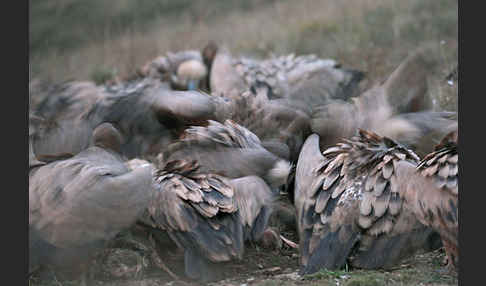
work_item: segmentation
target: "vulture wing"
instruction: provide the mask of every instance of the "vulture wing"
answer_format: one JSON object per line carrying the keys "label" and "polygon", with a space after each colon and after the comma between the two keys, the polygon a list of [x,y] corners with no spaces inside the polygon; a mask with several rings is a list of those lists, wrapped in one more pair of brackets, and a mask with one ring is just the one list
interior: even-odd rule
{"label": "vulture wing", "polygon": [[67,160],[57,161],[39,168],[35,174],[29,178],[29,203],[30,209],[29,224],[37,229],[45,240],[57,247],[65,248],[82,246],[92,241],[109,239],[121,230],[130,226],[145,209],[152,194],[151,167],[145,167],[130,172],[117,156],[98,147],[92,147]]}
{"label": "vulture wing", "polygon": [[352,219],[353,214],[357,214],[356,207],[347,212],[340,209],[338,202],[342,194],[348,192],[346,189],[349,183],[345,170],[349,167],[346,150],[349,146],[341,145],[321,153],[319,147],[319,137],[316,133],[305,140],[296,168],[295,181],[295,195],[294,200],[298,219],[299,243],[301,258],[301,274],[307,274],[315,272],[322,268],[334,269],[343,266],[347,257],[357,240],[360,232]]}
{"label": "vulture wing", "polygon": [[410,203],[409,206],[413,210],[417,217],[423,224],[431,227],[440,234],[448,256],[452,265],[457,267],[459,251],[458,248],[458,192],[459,188],[458,183],[458,159],[457,130],[448,134],[440,144],[436,146],[435,150],[422,159],[415,172],[409,171],[413,174],[413,179],[409,181],[406,195]]}
{"label": "vulture wing", "polygon": [[272,188],[285,184],[290,168],[289,163],[276,156],[263,147],[259,138],[247,129],[227,119],[224,124],[214,121],[209,121],[208,127],[192,127],[186,130],[184,138],[171,145],[164,154],[164,158],[168,160],[184,159],[197,160],[201,167],[202,172],[218,173],[218,174],[233,178],[255,175],[262,177]]}
{"label": "vulture wing", "polygon": [[350,154],[351,160],[357,164],[357,169],[363,180],[361,186],[361,195],[357,222],[362,231],[359,245],[351,255],[350,262],[352,266],[366,269],[387,268],[393,267],[402,259],[409,256],[420,249],[430,250],[437,246],[438,237],[431,228],[424,227],[414,216],[410,210],[403,207],[404,194],[401,174],[398,169],[402,166],[415,167],[419,159],[415,153],[407,148],[386,137],[379,137],[376,133],[360,130],[359,135],[348,142],[353,146]]}
{"label": "vulture wing", "polygon": [[268,221],[272,212],[275,198],[273,193],[265,182],[260,177],[254,176],[241,177],[243,178],[231,179],[230,184],[235,188],[235,194],[234,198],[237,206],[241,224],[244,226],[244,230],[245,240],[258,241],[262,236],[268,224]]}
{"label": "vulture wing", "polygon": [[243,227],[238,214],[238,206],[235,200],[235,190],[229,181],[224,177],[214,174],[204,174],[197,171],[198,167],[195,161],[176,160],[169,161],[163,170],[158,170],[156,176],[159,187],[148,209],[151,219],[155,225],[167,231],[169,235],[177,245],[185,250],[186,273],[190,278],[206,280],[210,279],[213,271],[209,268],[213,263],[226,261],[241,258],[244,250]]}
{"label": "vulture wing", "polygon": [[418,221],[414,219],[412,214],[402,210],[403,199],[400,193],[400,186],[397,182],[395,169],[398,161],[416,166],[419,158],[411,151],[389,139],[360,129],[359,135],[327,149],[320,156],[318,136],[314,134],[306,140],[298,161],[295,182],[295,201],[298,217],[302,262],[301,273],[312,273],[322,268],[334,269],[342,267],[348,260],[354,267],[369,268],[387,267],[396,264],[399,260],[427,244],[431,231],[426,232]]}
{"label": "vulture wing", "polygon": [[83,271],[82,267],[105,243],[121,231],[131,226],[146,209],[153,193],[151,167],[142,167],[132,171],[128,170],[117,155],[98,147],[93,146],[66,160],[56,161],[37,168],[29,174],[29,269],[34,269],[37,264],[51,264],[64,273],[79,274]]}

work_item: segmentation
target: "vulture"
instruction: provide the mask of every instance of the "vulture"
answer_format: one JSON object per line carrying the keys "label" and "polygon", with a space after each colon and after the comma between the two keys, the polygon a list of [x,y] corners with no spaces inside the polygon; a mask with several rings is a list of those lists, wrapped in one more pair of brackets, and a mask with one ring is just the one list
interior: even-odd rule
{"label": "vulture", "polygon": [[289,55],[260,60],[242,57],[238,58],[233,57],[225,46],[219,47],[211,42],[203,51],[203,58],[209,68],[209,87],[211,94],[215,97],[221,97],[225,99],[227,112],[229,108],[229,118],[252,131],[263,141],[276,142],[286,144],[289,149],[289,157],[290,161],[296,161],[302,144],[305,139],[310,134],[310,121],[313,108],[337,99],[346,100],[358,94],[359,83],[364,77],[364,73],[348,69],[341,68],[340,64],[330,59],[321,59],[313,55],[305,55],[299,56]]}
{"label": "vulture", "polygon": [[[36,155],[56,156],[59,154],[76,154],[83,150],[90,144],[91,134],[93,130],[92,123],[80,120],[79,117],[101,98],[104,96],[101,89],[91,82],[84,82],[70,81],[58,84],[38,84],[31,89],[30,94],[30,103],[29,110],[31,114],[43,118],[44,122],[41,127],[32,137],[32,142],[34,151]],[[95,126],[99,124],[102,122],[98,122]]]}
{"label": "vulture", "polygon": [[157,185],[155,195],[148,208],[148,213],[145,221],[153,227],[167,231],[172,240],[184,251],[185,274],[192,279],[204,282],[212,281],[221,277],[220,263],[243,258],[245,241],[257,241],[262,237],[272,210],[273,193],[264,181],[258,176],[247,176],[236,178],[230,178],[214,173],[201,170],[201,166],[197,160],[187,159],[169,160],[162,168],[156,170],[155,177]]}
{"label": "vulture", "polygon": [[81,274],[83,281],[91,260],[104,245],[118,233],[134,224],[147,208],[154,193],[152,167],[144,166],[132,170],[127,167],[120,153],[123,140],[122,136],[114,126],[108,123],[102,123],[94,129],[92,137],[93,142],[92,146],[68,158],[46,162],[39,161],[32,164],[36,156],[30,149],[29,188],[29,274],[39,266],[45,265],[54,268],[60,275],[70,279],[77,279]]}
{"label": "vulture", "polygon": [[353,98],[349,101],[335,100],[326,104],[320,105],[313,109],[310,121],[311,131],[319,135],[322,150],[333,146],[343,138],[350,138],[358,128],[372,131],[402,143],[413,150],[420,156],[424,156],[431,151],[443,136],[457,127],[457,116],[456,112],[434,111],[431,97],[428,93],[427,78],[427,63],[426,50],[419,49],[404,60],[390,76],[383,82],[372,87],[359,96]]}
{"label": "vulture", "polygon": [[459,259],[458,232],[458,193],[459,189],[458,182],[458,129],[451,132],[436,146],[434,151],[424,157],[416,167],[405,165],[401,166],[397,171],[398,183],[403,185],[403,196],[405,201],[406,207],[412,210],[418,220],[423,224],[432,228],[440,234],[447,257],[447,268],[457,270]]}
{"label": "vulture", "polygon": [[[190,159],[198,161],[201,172],[213,173],[230,178],[237,178],[249,176],[257,176],[263,179],[268,185],[273,190],[285,184],[291,168],[290,163],[285,159],[276,155],[268,150],[254,133],[242,126],[228,119],[221,123],[210,119],[207,126],[194,126],[186,129],[181,138],[167,147],[163,153],[163,159],[168,161],[184,159]],[[285,156],[286,146],[277,142],[273,142],[269,148],[273,149],[275,153],[281,153]]]}
{"label": "vulture", "polygon": [[210,88],[212,93],[230,97],[244,90],[249,89],[257,84],[262,83],[270,87],[270,99],[277,98],[293,99],[311,104],[322,103],[329,99],[341,99],[345,100],[353,96],[357,95],[358,85],[364,77],[364,72],[342,68],[340,64],[331,59],[321,59],[314,55],[303,55],[297,56],[293,54],[273,57],[263,60],[259,60],[243,57],[234,59],[226,47],[215,47],[209,44],[202,53],[211,59],[205,59],[206,62],[211,62],[210,75]]}
{"label": "vulture", "polygon": [[323,269],[338,269],[347,264],[354,268],[375,269],[380,268],[389,269],[410,255],[421,249],[430,250],[440,247],[440,238],[433,229],[422,224],[410,209],[405,206],[401,180],[410,178],[401,177],[400,168],[404,166],[417,167],[420,159],[413,151],[389,138],[380,136],[375,133],[360,129],[357,135],[342,141],[321,152],[319,146],[319,135],[313,133],[305,142],[296,165],[295,182],[295,203],[298,225],[301,274],[309,274]]}
{"label": "vulture", "polygon": [[83,84],[75,82],[63,83],[60,88],[50,90],[50,95],[38,100],[39,104],[31,106],[31,112],[44,118],[46,122],[46,128],[33,137],[33,144],[34,152],[39,155],[76,154],[90,146],[91,142],[91,134],[94,128],[103,122],[109,122],[115,125],[127,140],[122,145],[122,154],[128,158],[154,156],[158,154],[160,149],[179,136],[187,126],[205,123],[207,119],[214,119],[222,113],[216,107],[219,103],[218,99],[196,91],[173,91],[159,82],[146,78],[113,86],[97,87],[91,84]]}
{"label": "vulture", "polygon": [[194,50],[187,50],[174,53],[168,52],[166,56],[160,56],[148,62],[140,69],[139,74],[143,76],[158,79],[169,83],[171,88],[175,90],[191,90],[204,89],[204,82],[208,74],[208,69],[206,64],[203,59],[201,52]]}

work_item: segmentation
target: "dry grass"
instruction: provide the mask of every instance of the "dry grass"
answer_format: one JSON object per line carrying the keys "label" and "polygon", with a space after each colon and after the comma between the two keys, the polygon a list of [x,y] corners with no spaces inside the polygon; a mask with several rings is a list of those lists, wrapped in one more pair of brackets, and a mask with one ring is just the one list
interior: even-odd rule
{"label": "dry grass", "polygon": [[86,1],[81,5],[79,0],[47,0],[42,4],[31,5],[30,58],[34,74],[51,80],[60,81],[68,78],[91,79],[96,71],[109,70],[123,76],[131,73],[142,64],[160,54],[183,49],[201,49],[210,39],[226,44],[233,53],[261,57],[271,54],[298,53],[314,53],[322,57],[336,58],[346,66],[366,71],[371,79],[382,79],[411,51],[425,42],[437,43],[437,53],[443,63],[443,72],[457,63],[457,27],[458,17],[457,2],[452,0],[425,1],[421,0],[360,0],[340,1],[332,0],[274,1],[268,0],[230,1],[161,1],[157,5],[150,1],[139,1],[129,0],[117,1],[115,6],[112,1]]}

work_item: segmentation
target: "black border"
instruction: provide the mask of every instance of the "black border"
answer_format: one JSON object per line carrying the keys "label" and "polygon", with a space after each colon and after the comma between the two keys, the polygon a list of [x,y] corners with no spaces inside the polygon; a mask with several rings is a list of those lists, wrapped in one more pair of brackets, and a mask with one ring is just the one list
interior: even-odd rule
{"label": "black border", "polygon": [[[13,193],[16,198],[15,203],[8,203],[9,199],[4,201],[8,207],[16,210],[6,215],[5,219],[12,221],[10,226],[3,232],[7,235],[2,236],[14,241],[3,242],[3,245],[8,246],[12,245],[11,249],[14,254],[14,258],[16,266],[14,271],[3,271],[9,276],[13,276],[6,279],[7,284],[18,285],[28,285],[28,264],[29,258],[28,253],[28,214],[29,210],[28,195],[28,189],[29,185],[28,176],[28,152],[24,151],[28,149],[28,122],[29,86],[28,84],[30,76],[29,71],[29,14],[30,16],[29,3],[33,0],[12,2],[10,7],[14,7],[19,10],[15,15],[22,15],[22,17],[7,17],[9,20],[16,19],[14,23],[6,24],[5,27],[12,30],[9,34],[8,42],[13,43],[18,43],[6,55],[13,55],[8,57],[14,61],[19,70],[17,74],[21,78],[20,82],[8,80],[4,82],[12,82],[13,86],[10,93],[4,94],[14,99],[16,105],[20,105],[20,110],[16,112],[16,118],[19,122],[13,122],[12,118],[6,122],[10,124],[20,125],[24,128],[14,128],[19,137],[23,138],[24,144],[19,144],[20,141],[12,140],[12,146],[15,151],[7,152],[13,158],[10,161],[20,166],[23,172],[18,172],[15,177],[14,188],[8,188],[4,191]],[[26,158],[21,161],[19,154],[25,154]],[[17,187],[18,182],[23,182],[22,187]],[[11,13],[10,8],[5,10],[7,13]],[[22,209],[22,215],[16,214]],[[16,179],[19,175],[23,179]],[[9,194],[4,198],[10,198]],[[24,208],[20,208],[21,204]],[[17,118],[21,115],[20,119]]]}
{"label": "black border", "polygon": [[[459,206],[460,210],[459,227],[460,262],[459,271],[459,285],[480,285],[484,284],[482,275],[485,271],[482,262],[483,245],[486,237],[482,235],[484,216],[482,212],[484,208],[483,202],[485,193],[482,189],[482,183],[474,181],[485,176],[481,174],[485,171],[482,166],[481,162],[473,162],[477,160],[483,160],[484,156],[479,155],[482,151],[483,147],[481,135],[484,131],[482,116],[485,112],[482,104],[484,76],[479,65],[484,64],[484,56],[480,57],[484,52],[486,46],[477,38],[480,32],[481,21],[476,21],[484,17],[482,11],[477,9],[475,14],[472,5],[464,5],[465,1],[459,1],[459,96],[458,100],[459,112],[459,140],[462,148],[459,148],[461,164],[459,165],[460,183]],[[475,166],[479,163],[479,168]]]}

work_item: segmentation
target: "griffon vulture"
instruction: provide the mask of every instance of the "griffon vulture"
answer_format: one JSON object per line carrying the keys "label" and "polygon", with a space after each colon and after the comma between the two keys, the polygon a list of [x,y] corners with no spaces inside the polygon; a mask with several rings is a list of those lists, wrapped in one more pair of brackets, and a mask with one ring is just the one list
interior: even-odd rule
{"label": "griffon vulture", "polygon": [[301,274],[314,273],[322,268],[339,269],[347,263],[353,267],[369,269],[390,268],[419,249],[429,249],[437,247],[440,242],[438,236],[432,229],[421,224],[412,211],[404,207],[398,168],[402,165],[416,167],[420,159],[414,152],[386,137],[382,137],[367,131],[359,130],[358,135],[343,141],[321,152],[319,148],[319,136],[313,133],[304,144],[296,167],[295,182],[295,205],[297,213],[301,262]]}
{"label": "griffon vulture", "polygon": [[67,159],[54,161],[36,166],[31,166],[29,174],[29,273],[39,265],[49,265],[72,279],[87,271],[91,259],[104,244],[122,230],[128,228],[140,217],[150,201],[154,192],[152,176],[153,167],[148,166],[138,168],[132,171],[126,166],[120,154],[123,139],[119,132],[109,123],[102,123],[94,129],[92,138],[93,142],[92,146]]}
{"label": "griffon vulture", "polygon": [[149,204],[147,222],[154,227],[164,229],[176,244],[184,251],[185,272],[188,277],[205,282],[221,278],[221,271],[218,271],[218,263],[242,258],[244,251],[244,243],[249,240],[256,241],[261,238],[266,227],[272,209],[273,193],[262,179],[256,176],[249,176],[233,179],[224,177],[214,173],[202,172],[197,161],[181,159],[167,162],[164,167],[156,171],[155,179],[158,185],[154,198]]}
{"label": "griffon vulture", "polygon": [[458,208],[459,175],[458,170],[458,129],[447,135],[435,148],[435,150],[423,158],[416,167],[404,165],[399,168],[397,174],[399,179],[397,183],[403,185],[403,196],[407,207],[413,211],[419,221],[435,230],[440,234],[447,256],[447,267],[450,269],[457,269],[459,261],[458,228],[459,221],[458,218],[459,213]]}

